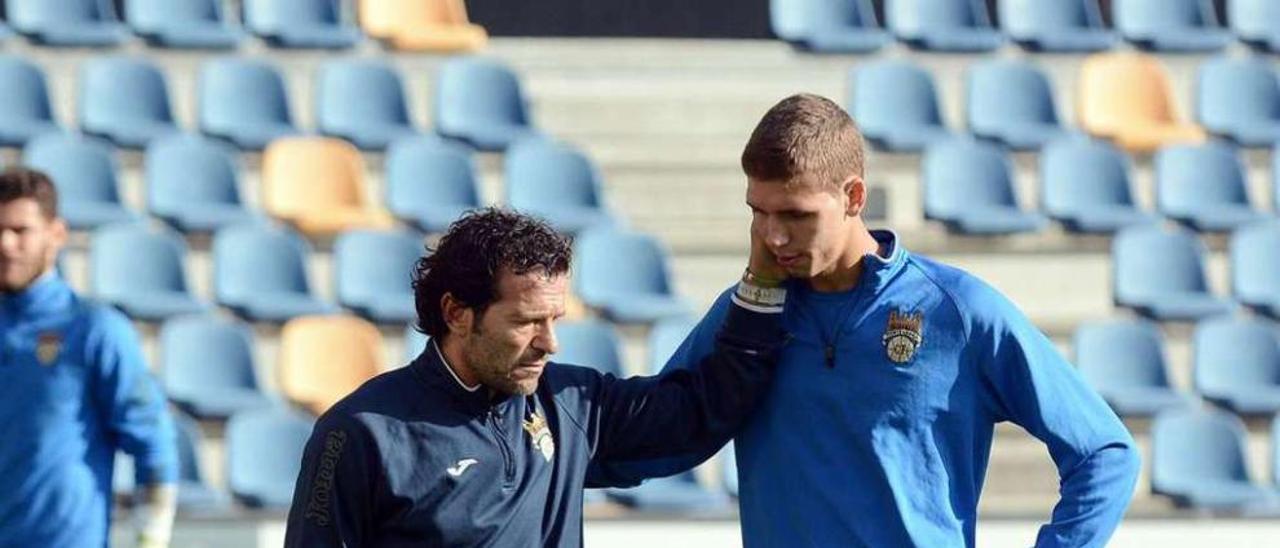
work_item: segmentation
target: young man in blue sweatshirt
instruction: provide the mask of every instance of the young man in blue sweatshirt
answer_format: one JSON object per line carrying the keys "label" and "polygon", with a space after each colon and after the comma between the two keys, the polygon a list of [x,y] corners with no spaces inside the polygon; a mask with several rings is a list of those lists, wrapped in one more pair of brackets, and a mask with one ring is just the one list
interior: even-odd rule
{"label": "young man in blue sweatshirt", "polygon": [[[791,277],[782,323],[793,338],[781,354],[775,383],[736,441],[742,533],[746,547],[911,546],[974,546],[978,499],[986,474],[994,426],[1007,420],[1019,425],[1044,443],[1060,474],[1060,501],[1034,541],[1040,547],[1104,545],[1123,516],[1141,466],[1137,450],[1123,424],[1039,330],[1005,296],[968,273],[908,252],[891,231],[868,231],[860,216],[866,203],[862,138],[847,113],[826,98],[805,94],[784,99],[765,115],[749,139],[742,156],[753,239],[761,239]],[[723,320],[729,301],[722,296],[668,363],[667,372],[683,368],[709,353],[712,331]],[[716,444],[682,458],[601,467],[591,475],[621,482],[627,476],[667,475],[711,456],[720,446]]]}
{"label": "young man in blue sweatshirt", "polygon": [[558,348],[553,325],[564,313],[571,253],[569,241],[536,219],[494,208],[470,214],[453,224],[433,252],[418,262],[413,283],[420,328],[432,338],[424,352],[407,366],[372,379],[320,417],[306,448],[289,517],[285,545],[290,547],[435,546],[581,546],[582,494],[589,465],[619,460],[671,456],[733,435],[764,392],[773,375],[776,348],[784,342],[779,317],[786,292],[777,283],[784,275],[760,247],[724,312],[724,321],[712,326],[708,351],[697,367],[660,378],[619,379],[590,368],[549,362]]}
{"label": "young man in blue sweatshirt", "polygon": [[124,316],[109,307],[79,298],[54,270],[55,259],[66,238],[66,225],[57,216],[57,195],[53,183],[40,172],[19,168],[0,173],[0,376],[0,417],[0,547],[82,548],[107,546],[111,518],[113,460],[118,449],[135,458],[137,484],[143,488],[144,505],[134,512],[140,525],[139,547],[167,546],[174,516],[178,467],[174,429],[163,395],[147,370],[134,328]]}

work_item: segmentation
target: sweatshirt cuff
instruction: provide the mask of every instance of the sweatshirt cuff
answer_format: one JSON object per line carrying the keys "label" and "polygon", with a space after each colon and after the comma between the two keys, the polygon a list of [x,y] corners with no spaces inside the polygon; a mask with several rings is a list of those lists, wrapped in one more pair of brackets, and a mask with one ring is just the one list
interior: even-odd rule
{"label": "sweatshirt cuff", "polygon": [[760,312],[747,307],[734,298],[730,306],[721,331],[721,335],[727,336],[740,343],[755,347],[770,348],[780,345],[785,339],[785,333],[782,327],[781,318],[782,314],[774,312]]}

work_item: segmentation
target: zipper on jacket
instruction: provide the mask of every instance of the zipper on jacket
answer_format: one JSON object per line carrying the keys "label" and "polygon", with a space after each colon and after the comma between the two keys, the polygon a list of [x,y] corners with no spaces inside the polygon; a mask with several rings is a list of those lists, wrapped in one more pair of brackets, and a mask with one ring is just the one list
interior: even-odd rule
{"label": "zipper on jacket", "polygon": [[501,424],[499,414],[494,408],[489,411],[490,426],[494,433],[504,462],[504,487],[510,487],[514,482],[514,477],[515,469],[513,453],[509,445],[505,431]]}

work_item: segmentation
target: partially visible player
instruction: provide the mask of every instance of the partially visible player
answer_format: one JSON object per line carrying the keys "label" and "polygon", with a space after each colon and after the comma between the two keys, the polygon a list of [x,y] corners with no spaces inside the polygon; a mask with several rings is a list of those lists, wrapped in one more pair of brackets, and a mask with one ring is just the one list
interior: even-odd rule
{"label": "partially visible player", "polygon": [[[1035,541],[1037,546],[1102,546],[1108,541],[1130,501],[1141,463],[1134,442],[1118,418],[1038,329],[1002,294],[968,273],[907,251],[894,232],[867,229],[861,216],[866,200],[862,138],[849,115],[829,99],[805,94],[786,98],[767,112],[750,137],[740,160],[747,179],[746,202],[752,213],[751,238],[762,240],[790,277],[782,325],[793,336],[778,365],[778,377],[764,403],[738,437],[736,446],[743,536],[746,547],[907,546],[974,546],[978,504],[997,422],[1017,423],[1045,444],[1060,476],[1060,501]],[[714,330],[730,306],[727,291],[676,352],[666,369],[684,368],[709,352]],[[682,460],[649,462],[632,468],[602,467],[592,473],[645,476],[671,473],[713,455],[718,445]]]}
{"label": "partially visible player", "polygon": [[140,518],[139,547],[167,547],[174,515],[178,466],[173,422],[167,412],[165,398],[147,370],[133,325],[116,310],[79,298],[53,268],[68,232],[57,213],[57,195],[53,183],[42,172],[13,168],[0,175],[0,411],[0,547],[82,548],[106,546],[111,522],[113,460],[118,449],[133,456],[144,502],[135,514]]}

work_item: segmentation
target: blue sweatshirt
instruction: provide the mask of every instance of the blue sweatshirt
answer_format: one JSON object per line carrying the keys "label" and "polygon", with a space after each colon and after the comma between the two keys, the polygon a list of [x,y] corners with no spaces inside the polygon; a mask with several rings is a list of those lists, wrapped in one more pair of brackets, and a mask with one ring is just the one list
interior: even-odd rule
{"label": "blue sweatshirt", "polygon": [[[1059,473],[1061,499],[1036,539],[1036,546],[1103,546],[1119,522],[1132,495],[1141,464],[1133,439],[1117,417],[1046,338],[1002,295],[970,274],[906,252],[889,232],[874,231],[887,259],[870,254],[863,259],[861,278],[851,291],[833,294],[814,293],[805,283],[791,283],[782,323],[793,338],[781,354],[776,382],[736,441],[743,539],[746,547],[837,546],[974,546],[978,499],[986,473],[995,424],[1011,420],[1045,443]],[[726,292],[669,361],[667,371],[685,367],[710,351],[710,329],[721,321],[729,300]],[[592,473],[619,479],[669,474],[710,457],[718,445],[684,458],[611,465]]]}
{"label": "blue sweatshirt", "polygon": [[306,448],[288,520],[286,547],[440,546],[555,547],[582,545],[582,488],[585,474],[589,464],[621,459],[660,457],[690,451],[713,440],[732,436],[765,391],[782,337],[777,314],[755,313],[734,305],[724,311],[725,322],[707,328],[719,332],[700,367],[661,377],[616,378],[590,368],[549,363],[533,395],[494,397],[486,387],[469,390],[450,371],[434,342],[409,366],[375,377],[320,417]]}
{"label": "blue sweatshirt", "polygon": [[118,448],[134,457],[138,484],[176,482],[178,467],[173,425],[162,394],[146,367],[133,326],[114,309],[79,299],[57,275],[47,274],[21,293],[0,295],[0,378],[0,507],[0,547],[26,547],[77,548],[107,545],[110,520],[113,459]]}

